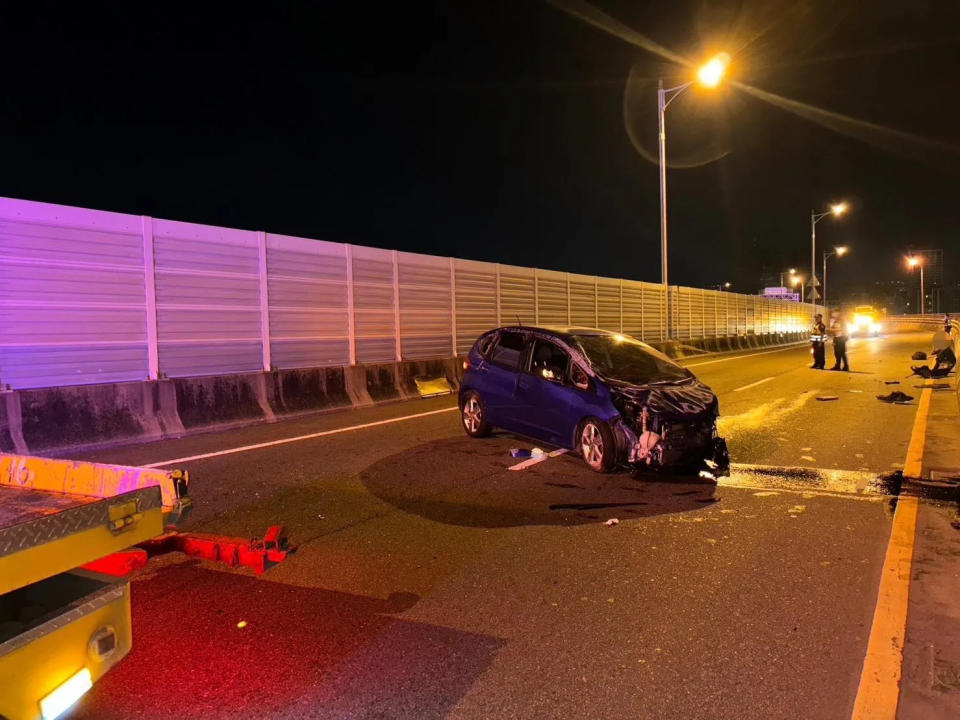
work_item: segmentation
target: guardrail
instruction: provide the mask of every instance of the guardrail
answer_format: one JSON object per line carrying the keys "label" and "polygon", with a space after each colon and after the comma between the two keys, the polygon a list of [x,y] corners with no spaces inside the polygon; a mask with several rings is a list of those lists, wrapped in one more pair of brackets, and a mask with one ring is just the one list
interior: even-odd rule
{"label": "guardrail", "polygon": [[[418,254],[19,200],[0,198],[0,388],[22,389],[234,374],[282,369],[315,368],[451,357],[466,352],[476,337],[488,328],[510,323],[593,326],[621,332],[649,341],[665,340],[667,298],[660,284]],[[807,329],[814,310],[811,304],[687,287],[670,287],[675,340],[794,333]]]}

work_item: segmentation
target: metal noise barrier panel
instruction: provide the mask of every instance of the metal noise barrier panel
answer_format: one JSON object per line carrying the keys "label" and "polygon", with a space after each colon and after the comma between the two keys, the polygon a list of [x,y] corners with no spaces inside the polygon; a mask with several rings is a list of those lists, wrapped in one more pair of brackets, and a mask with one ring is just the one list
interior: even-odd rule
{"label": "metal noise barrier panel", "polygon": [[666,340],[668,304],[674,337],[682,341],[707,337],[795,332],[806,328],[813,313],[812,305],[696,288],[671,287],[669,301],[659,284],[426,255],[26,201],[0,198],[0,388],[20,389],[63,386],[450,357],[467,352],[478,335],[499,325],[516,323],[600,327],[651,341]]}

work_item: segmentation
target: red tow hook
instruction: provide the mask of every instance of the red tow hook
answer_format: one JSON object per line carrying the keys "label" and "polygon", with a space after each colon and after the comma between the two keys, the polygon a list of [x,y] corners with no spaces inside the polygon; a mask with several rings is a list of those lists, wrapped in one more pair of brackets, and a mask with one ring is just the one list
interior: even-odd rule
{"label": "red tow hook", "polygon": [[288,554],[294,552],[297,547],[289,545],[282,525],[270,526],[262,538],[243,539],[211,534],[171,531],[142,543],[135,548],[110,555],[82,566],[86,569],[117,576],[125,576],[144,566],[148,557],[174,552],[181,552],[189,556],[223,563],[233,567],[240,566],[252,568],[258,575],[286,558]]}

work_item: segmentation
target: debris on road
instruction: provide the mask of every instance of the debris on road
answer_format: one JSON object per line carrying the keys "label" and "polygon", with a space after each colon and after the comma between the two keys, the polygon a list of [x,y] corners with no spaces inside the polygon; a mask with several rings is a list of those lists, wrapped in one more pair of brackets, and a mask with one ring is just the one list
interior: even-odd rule
{"label": "debris on road", "polygon": [[864,390],[856,389],[851,389],[847,391],[851,393],[862,393],[863,391]]}
{"label": "debris on road", "polygon": [[927,354],[923,351],[916,351],[911,357],[912,360],[927,360]]}
{"label": "debris on road", "polygon": [[606,526],[613,526],[619,524],[619,519],[617,518],[611,518],[604,522],[605,527]]}
{"label": "debris on road", "polygon": [[907,403],[913,400],[914,398],[900,391],[894,391],[887,395],[880,395],[876,396],[878,400],[888,403],[895,403],[899,404],[903,403]]}
{"label": "debris on road", "polygon": [[884,381],[886,385],[893,385],[900,384],[900,381],[898,380],[894,380],[892,381]]}
{"label": "debris on road", "polygon": [[518,459],[541,458],[545,455],[542,449],[536,447],[532,449],[518,448],[511,448],[510,453],[512,457]]}
{"label": "debris on road", "polygon": [[911,366],[912,373],[926,379],[940,379],[946,377],[951,371],[952,367],[935,368],[933,369],[927,366]]}
{"label": "debris on road", "polygon": [[803,460],[809,462],[816,462],[816,459],[813,457],[808,455],[805,455],[801,456],[801,460]]}
{"label": "debris on road", "polygon": [[834,395],[828,395],[824,396],[817,396],[816,400],[821,401],[831,401],[838,400],[838,396]]}

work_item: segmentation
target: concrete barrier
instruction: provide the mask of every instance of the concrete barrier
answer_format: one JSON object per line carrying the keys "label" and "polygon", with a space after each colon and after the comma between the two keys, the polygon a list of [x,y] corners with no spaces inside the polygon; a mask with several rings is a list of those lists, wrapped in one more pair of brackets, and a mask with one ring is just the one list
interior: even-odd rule
{"label": "concrete barrier", "polygon": [[[415,379],[445,377],[456,393],[463,373],[462,357],[341,367],[318,368],[229,375],[0,392],[0,451],[57,455],[109,446],[140,443],[260,423],[270,423],[287,417],[370,406],[419,398]],[[759,338],[725,337],[679,342],[656,343],[663,352],[678,359],[760,346]]]}

